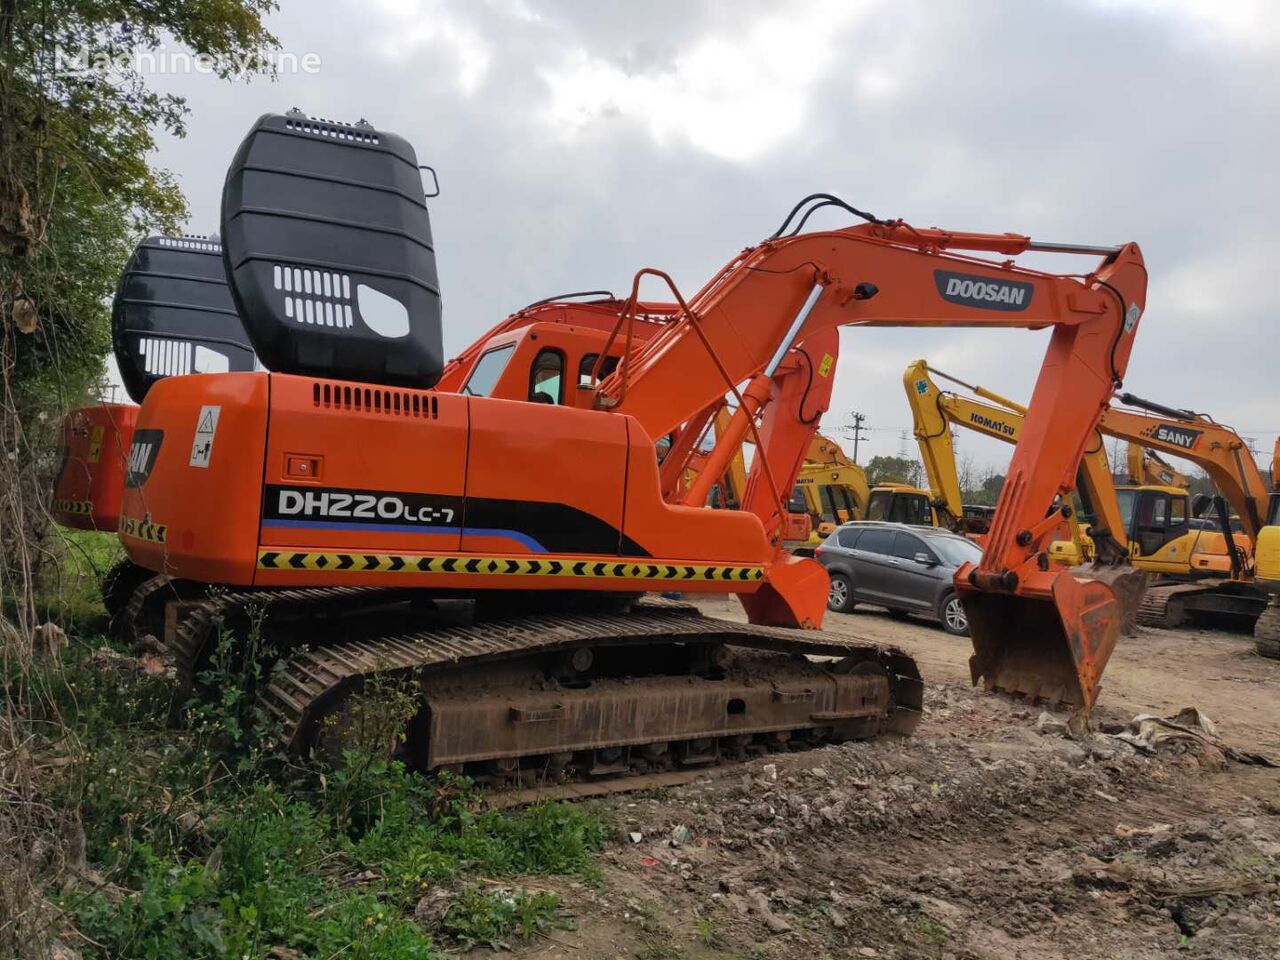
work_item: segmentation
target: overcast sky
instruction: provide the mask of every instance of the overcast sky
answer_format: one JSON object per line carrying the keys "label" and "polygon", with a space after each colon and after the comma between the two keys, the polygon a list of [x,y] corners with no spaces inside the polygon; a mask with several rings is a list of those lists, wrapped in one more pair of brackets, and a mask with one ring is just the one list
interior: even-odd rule
{"label": "overcast sky", "polygon": [[[1150,272],[1149,296],[1125,388],[1169,404],[1200,409],[1258,439],[1266,463],[1280,423],[1276,400],[1275,277],[1279,269],[1280,3],[1186,0],[926,2],[865,0],[577,2],[538,0],[283,0],[269,24],[289,53],[318,55],[318,73],[282,73],[277,82],[228,83],[193,74],[156,76],[155,86],[185,94],[192,112],[187,139],[162,141],[158,161],[176,173],[190,201],[194,234],[216,230],[220,188],[229,158],[258,114],[297,107],[312,115],[374,124],[407,137],[438,172],[443,191],[431,204],[444,304],[446,352],[455,353],[516,307],[551,294],[599,287],[625,293],[637,267],[662,266],[690,293],[741,248],[769,235],[794,202],[810,192],[828,191],[877,214],[954,229],[1025,233],[1044,240],[1142,244]],[[863,411],[871,431],[859,457],[897,453],[910,422],[901,383],[902,367],[915,358],[1023,401],[1030,395],[1046,336],[1025,331],[844,331],[833,406],[822,427],[837,437],[851,410]],[[1003,468],[1009,448],[962,433],[959,445],[981,463]],[[847,222],[829,213],[810,222],[823,227]],[[1065,270],[1088,269],[1088,262],[1054,260]]]}

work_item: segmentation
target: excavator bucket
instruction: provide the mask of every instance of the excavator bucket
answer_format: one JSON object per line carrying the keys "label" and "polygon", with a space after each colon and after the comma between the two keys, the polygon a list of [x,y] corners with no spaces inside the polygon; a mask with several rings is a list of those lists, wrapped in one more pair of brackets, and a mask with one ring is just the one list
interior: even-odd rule
{"label": "excavator bucket", "polygon": [[[1100,677],[1122,631],[1124,612],[1116,591],[1104,579],[1080,578],[1063,571],[1042,573],[1042,582],[1024,584],[1024,591],[1016,594],[989,591],[967,592],[964,598],[974,651],[969,663],[974,684],[983,678],[986,688],[1087,709],[1096,701]],[[1124,581],[1119,590],[1128,602],[1132,584]]]}
{"label": "excavator bucket", "polygon": [[1076,568],[1070,572],[1079,579],[1104,583],[1112,589],[1119,611],[1122,635],[1131,636],[1136,633],[1137,619],[1149,580],[1148,572],[1125,563],[1117,565],[1093,565],[1088,568]]}

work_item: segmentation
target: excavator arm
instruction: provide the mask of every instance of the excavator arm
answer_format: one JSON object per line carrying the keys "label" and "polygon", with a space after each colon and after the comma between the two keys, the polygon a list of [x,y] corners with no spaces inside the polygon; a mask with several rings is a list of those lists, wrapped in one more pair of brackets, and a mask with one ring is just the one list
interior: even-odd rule
{"label": "excavator arm", "polygon": [[1104,433],[1137,443],[1153,451],[1188,460],[1203,468],[1239,517],[1245,534],[1254,542],[1262,525],[1269,493],[1266,480],[1243,439],[1232,428],[1186,411],[1175,410],[1126,393],[1119,398],[1125,406],[1142,408],[1143,413],[1114,406],[1104,414],[1100,426]]}
{"label": "excavator arm", "polygon": [[[757,440],[771,404],[781,396],[775,376],[800,351],[818,371],[832,367],[831,334],[840,326],[952,326],[1051,329],[1050,341],[981,563],[960,568],[956,584],[970,611],[975,651],[970,670],[989,686],[1091,706],[1096,697],[1099,677],[1120,632],[1120,618],[1114,596],[1105,584],[1077,582],[1047,567],[1047,547],[1066,525],[1061,505],[1075,485],[1077,469],[1102,413],[1124,373],[1145,299],[1146,273],[1137,245],[1103,248],[1037,243],[1018,235],[962,234],[879,221],[838,231],[782,236],[791,219],[774,238],[743,252],[686,302],[663,273],[640,271],[613,334],[630,340],[640,281],[649,274],[668,284],[681,308],[671,323],[634,351],[598,387],[596,405],[631,415],[655,437],[676,429],[691,410],[702,410],[729,391],[739,406],[687,498],[691,504],[706,500],[700,482],[719,475],[748,432]],[[817,423],[803,395],[790,411],[776,412],[769,442],[759,444],[745,502],[777,541],[785,498]],[[802,558],[776,558],[765,585],[746,602],[752,622],[807,623],[824,598],[826,577],[815,575]],[[1102,260],[1088,275],[1056,275],[974,257],[978,251],[1013,256],[1031,250],[1100,255]]]}

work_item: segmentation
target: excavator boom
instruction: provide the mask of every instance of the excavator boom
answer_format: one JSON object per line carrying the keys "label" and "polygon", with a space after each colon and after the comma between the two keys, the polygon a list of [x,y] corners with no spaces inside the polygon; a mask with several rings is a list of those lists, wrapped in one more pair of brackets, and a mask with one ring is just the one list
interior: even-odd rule
{"label": "excavator boom", "polygon": [[[676,428],[687,409],[698,409],[744,381],[738,412],[723,437],[725,461],[744,434],[770,419],[774,372],[789,352],[803,354],[814,370],[830,366],[831,349],[813,350],[810,341],[841,325],[1053,327],[1050,343],[981,564],[960,570],[956,585],[973,611],[973,676],[991,686],[1091,706],[1100,675],[1119,635],[1121,618],[1111,590],[1102,584],[1065,584],[1041,563],[1067,521],[1059,505],[1076,483],[1076,469],[1126,364],[1145,296],[1146,274],[1136,245],[1115,248],[1084,281],[982,261],[957,251],[1026,248],[1031,241],[920,231],[898,224],[873,223],[844,230],[770,240],[743,253],[686,303],[682,313],[599,385],[598,404],[633,416],[654,433]],[[815,623],[825,586],[819,578],[805,578],[799,565],[776,563],[762,588],[743,600],[753,621],[786,624]],[[780,521],[779,484],[767,455],[751,469],[746,505],[774,532]],[[816,427],[794,414],[774,414],[807,443]],[[631,320],[625,306],[615,336],[625,336]],[[641,272],[631,295],[637,299]]]}

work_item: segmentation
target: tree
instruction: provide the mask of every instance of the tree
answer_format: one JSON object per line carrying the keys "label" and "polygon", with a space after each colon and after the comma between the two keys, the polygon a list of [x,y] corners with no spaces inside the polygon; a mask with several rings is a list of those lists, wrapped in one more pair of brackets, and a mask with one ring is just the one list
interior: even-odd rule
{"label": "tree", "polygon": [[885,456],[876,456],[871,458],[866,469],[868,482],[873,486],[884,483],[902,483],[917,487],[922,483],[923,469],[919,461],[909,457]]}
{"label": "tree", "polygon": [[158,130],[183,135],[186,109],[183,99],[151,89],[136,55],[181,43],[225,78],[265,69],[265,54],[276,42],[262,23],[274,0],[181,0],[165,3],[141,3],[124,0],[0,0],[0,600],[13,610],[24,634],[33,626],[33,577],[47,551],[48,518],[44,506],[51,485],[52,449],[63,412],[92,394],[110,344],[106,303],[134,243],[147,231],[172,231],[185,217],[185,203],[171,175],[148,164]]}
{"label": "tree", "polygon": [[[59,837],[27,748],[34,739],[28,700],[42,687],[30,681],[31,641],[36,623],[35,576],[52,552],[47,507],[54,476],[56,432],[65,410],[89,396],[102,371],[109,340],[106,302],[135,241],[148,230],[173,230],[185,217],[185,203],[171,175],[148,164],[158,130],[182,135],[186,109],[183,100],[151,89],[130,55],[178,43],[207,58],[221,77],[251,73],[265,68],[264,53],[275,43],[261,20],[274,0],[0,0],[0,705],[0,754],[6,758],[4,803],[0,803],[0,956],[49,956],[48,913],[31,848],[57,849]],[[80,51],[104,69],[69,70],[59,56]],[[46,722],[53,715],[35,707]]]}

